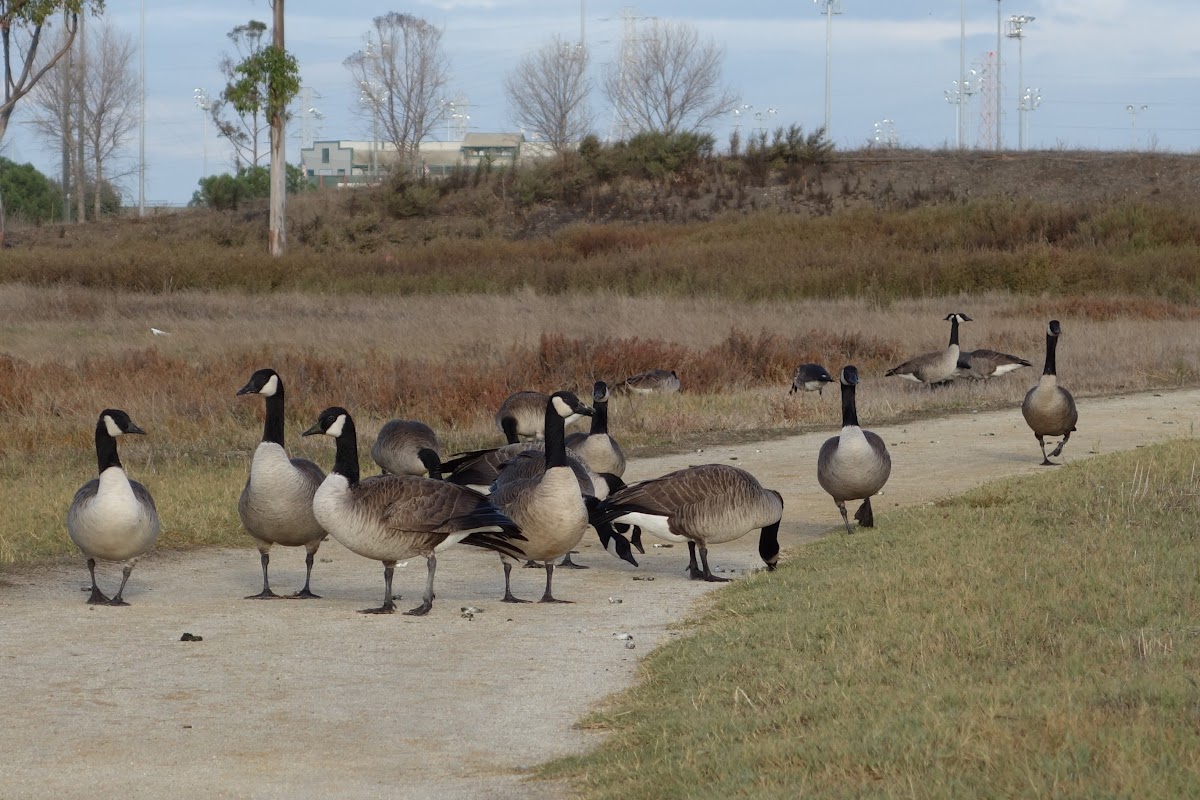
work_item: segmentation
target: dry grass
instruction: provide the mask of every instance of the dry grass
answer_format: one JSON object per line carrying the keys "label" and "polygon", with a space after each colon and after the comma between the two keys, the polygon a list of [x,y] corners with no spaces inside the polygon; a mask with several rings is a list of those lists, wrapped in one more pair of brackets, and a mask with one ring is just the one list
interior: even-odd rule
{"label": "dry grass", "polygon": [[[963,311],[978,320],[963,327],[963,343],[1016,353],[1040,366],[1047,301],[988,296],[876,304],[868,301],[754,303],[734,300],[618,297],[610,295],[385,298],[189,293],[138,295],[96,290],[7,286],[0,289],[6,355],[0,356],[0,406],[7,432],[0,444],[0,504],[28,507],[29,520],[0,533],[0,563],[24,562],[62,551],[36,543],[60,535],[58,518],[72,491],[94,472],[90,434],[101,407],[123,407],[152,435],[128,444],[131,472],[158,477],[160,492],[185,475],[197,517],[216,521],[205,528],[191,519],[171,542],[240,541],[231,507],[261,427],[261,402],[233,396],[254,369],[268,365],[280,370],[288,387],[289,447],[324,464],[330,452],[297,436],[325,405],[343,404],[356,414],[365,439],[390,417],[422,418],[438,429],[448,450],[458,450],[499,441],[491,416],[507,393],[521,389],[573,388],[586,398],[594,379],[616,380],[649,367],[678,368],[685,390],[677,396],[616,398],[612,407],[612,429],[632,452],[833,427],[840,422],[836,396],[786,396],[794,364],[814,359],[832,368],[855,362],[866,378],[860,394],[862,419],[869,424],[946,411],[1015,406],[1039,374],[1036,367],[987,383],[954,385],[939,392],[881,375],[890,365],[945,344],[949,311]],[[1154,304],[1142,320],[1087,313],[1098,302],[1067,299],[1059,357],[1061,380],[1079,396],[1194,384],[1200,374],[1200,349],[1187,314]],[[153,336],[150,326],[168,330],[170,336]]]}

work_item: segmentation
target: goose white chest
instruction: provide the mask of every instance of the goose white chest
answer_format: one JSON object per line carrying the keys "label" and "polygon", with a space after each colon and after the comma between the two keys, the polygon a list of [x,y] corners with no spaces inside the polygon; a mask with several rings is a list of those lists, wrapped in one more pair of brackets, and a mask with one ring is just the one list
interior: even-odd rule
{"label": "goose white chest", "polygon": [[79,492],[78,503],[73,505],[67,520],[68,533],[73,542],[90,557],[112,561],[124,561],[140,555],[152,546],[159,532],[159,520],[156,512],[139,499],[123,469],[117,465],[104,470],[97,479],[86,484]]}
{"label": "goose white chest", "polygon": [[324,533],[314,516],[312,505],[316,486],[311,476],[306,475],[296,468],[282,446],[271,442],[262,442],[257,447],[252,461],[250,475],[239,502],[239,515],[248,532],[257,538],[283,545],[301,545]]}

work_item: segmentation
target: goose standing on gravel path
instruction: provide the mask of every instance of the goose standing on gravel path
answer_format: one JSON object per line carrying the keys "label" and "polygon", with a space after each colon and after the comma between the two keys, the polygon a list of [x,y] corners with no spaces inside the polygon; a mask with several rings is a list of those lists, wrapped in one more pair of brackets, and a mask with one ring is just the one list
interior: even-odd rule
{"label": "goose standing on gravel path", "polygon": [[[1057,384],[1056,363],[1056,350],[1058,338],[1061,334],[1061,326],[1058,320],[1051,320],[1047,326],[1046,354],[1043,374],[1037,384],[1027,392],[1022,405],[1022,414],[1038,441],[1043,455],[1043,466],[1056,465],[1048,459],[1060,455],[1072,432],[1076,430],[1078,414],[1075,402],[1070,392]],[[1063,437],[1055,449],[1047,455],[1044,440],[1047,436],[1052,437],[1059,436]]]}
{"label": "goose standing on gravel path", "polygon": [[[116,438],[125,434],[145,435],[145,431],[133,423],[125,411],[106,408],[100,415],[95,430],[95,445],[99,477],[89,481],[78,490],[67,512],[66,523],[69,536],[86,557],[91,580],[89,604],[128,605],[123,599],[123,591],[138,559],[152,547],[160,532],[160,522],[153,498],[142,484],[128,478],[119,459]],[[101,592],[96,581],[95,568],[96,560],[124,562],[120,587],[111,600]]]}
{"label": "goose standing on gravel path", "polygon": [[271,591],[268,574],[270,549],[276,544],[291,547],[305,546],[306,578],[303,588],[290,597],[298,599],[320,599],[310,589],[311,574],[316,553],[327,534],[313,514],[313,498],[325,475],[322,469],[310,460],[289,457],[284,444],[285,414],[285,393],[282,378],[272,369],[259,369],[236,395],[258,394],[264,397],[265,410],[262,440],[254,452],[249,475],[238,502],[238,514],[245,529],[254,539],[259,552],[263,579],[262,591],[245,599],[274,599],[280,597]]}
{"label": "goose standing on gravel path", "polygon": [[[782,497],[777,491],[764,488],[754,476],[740,468],[721,464],[708,464],[681,469],[663,476],[629,485],[616,491],[601,503],[592,516],[597,524],[614,523],[629,525],[669,542],[689,544],[689,577],[714,582],[728,581],[712,574],[707,560],[708,546],[735,540],[756,528],[760,529],[759,554],[769,571],[775,569],[779,554],[778,532],[783,510]],[[700,566],[696,560],[697,548],[700,555]]]}
{"label": "goose standing on gravel path", "polygon": [[403,613],[414,616],[425,615],[432,607],[437,552],[460,543],[492,550],[517,558],[525,556],[518,541],[524,539],[516,525],[483,495],[468,488],[439,480],[413,476],[383,475],[360,480],[356,431],[352,416],[342,407],[330,407],[321,413],[316,423],[304,432],[305,436],[322,434],[336,439],[335,465],[317,490],[312,506],[317,520],[333,537],[356,554],[384,563],[384,604],[378,608],[363,609],[361,613],[380,614],[395,612],[392,585],[396,562],[420,555],[427,560],[427,584],[421,605]]}
{"label": "goose standing on gravel path", "polygon": [[380,430],[371,450],[372,460],[387,474],[441,477],[440,445],[435,432],[425,423],[414,420],[393,419],[387,422]]}
{"label": "goose standing on gravel path", "polygon": [[822,395],[824,384],[834,381],[825,368],[817,363],[806,363],[798,366],[793,373],[791,388],[788,395],[802,391],[806,392],[817,391]]}
{"label": "goose standing on gravel path", "polygon": [[[578,478],[568,463],[564,427],[567,420],[579,415],[591,415],[594,410],[582,404],[576,395],[568,391],[558,391],[549,397],[544,410],[544,469],[530,475],[521,470],[502,469],[494,484],[490,496],[493,502],[519,526],[526,540],[521,544],[527,559],[546,563],[546,587],[540,603],[564,602],[552,596],[553,560],[565,555],[578,544],[589,524],[588,511]],[[501,553],[505,579],[505,602],[524,602],[512,595],[510,582],[512,563],[506,554]]]}
{"label": "goose standing on gravel path", "polygon": [[972,321],[967,315],[957,312],[946,315],[945,320],[952,322],[949,343],[946,349],[923,354],[887,371],[884,376],[897,376],[932,386],[946,383],[954,379],[960,357],[959,334],[958,328],[960,323]]}
{"label": "goose standing on gravel path", "polygon": [[864,500],[854,517],[862,527],[873,527],[873,516],[870,498],[881,490],[890,475],[891,459],[883,441],[876,433],[861,429],[857,415],[855,391],[859,380],[857,367],[845,365],[840,374],[842,405],[842,428],[840,434],[825,441],[819,451],[817,477],[822,488],[831,495],[839,509],[848,533],[852,533],[845,501],[860,499]]}

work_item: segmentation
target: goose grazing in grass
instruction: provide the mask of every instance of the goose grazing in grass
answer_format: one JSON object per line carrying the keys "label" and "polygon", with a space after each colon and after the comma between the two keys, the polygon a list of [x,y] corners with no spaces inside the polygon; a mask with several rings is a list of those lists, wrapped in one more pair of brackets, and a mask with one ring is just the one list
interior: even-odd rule
{"label": "goose grazing in grass", "polygon": [[640,394],[657,393],[675,393],[681,390],[681,382],[676,370],[651,369],[626,378],[620,385],[624,390]]}
{"label": "goose grazing in grass", "polygon": [[379,614],[395,612],[392,584],[396,562],[420,555],[427,560],[427,582],[422,604],[404,613],[415,616],[425,615],[433,606],[436,553],[461,542],[518,558],[525,557],[518,540],[524,539],[516,525],[483,495],[468,488],[439,480],[413,476],[383,475],[360,480],[355,424],[348,410],[332,406],[321,413],[316,423],[304,432],[305,436],[322,434],[336,439],[335,464],[314,495],[313,508],[317,520],[333,537],[355,553],[383,563],[385,587],[383,606],[365,609],[360,613]]}
{"label": "goose grazing in grass", "polygon": [[884,376],[897,376],[932,386],[946,383],[954,378],[960,357],[959,336],[959,323],[973,321],[967,315],[960,313],[951,313],[944,318],[952,323],[949,344],[946,349],[923,354],[887,371]]}
{"label": "goose grazing in grass", "polygon": [[808,392],[815,391],[822,395],[824,385],[834,381],[824,366],[813,363],[806,363],[798,366],[793,373],[791,386],[789,394],[794,394],[800,391]]}
{"label": "goose grazing in grass", "polygon": [[[543,438],[545,412],[549,398],[546,394],[535,391],[520,391],[509,396],[502,404],[495,417],[497,426],[505,436],[509,444],[534,440],[539,440]],[[579,418],[580,414],[573,414],[565,420],[565,424],[570,424]]]}
{"label": "goose grazing in grass", "polygon": [[608,414],[609,394],[607,384],[603,381],[596,381],[593,390],[593,414],[589,433],[575,432],[566,437],[566,446],[580,458],[592,472],[599,474],[607,473],[619,478],[623,476],[626,465],[626,459],[618,443],[608,433]]}
{"label": "goose grazing in grass", "polygon": [[955,378],[981,380],[1004,375],[1021,368],[1031,366],[1030,362],[1013,355],[999,352],[988,349],[978,349],[961,353],[955,373]]}
{"label": "goose grazing in grass", "polygon": [[848,534],[852,532],[846,507],[846,501],[862,499],[862,503],[854,517],[862,527],[874,527],[870,498],[881,490],[890,475],[892,461],[883,441],[877,434],[860,428],[856,407],[855,389],[859,381],[857,367],[847,366],[842,369],[840,376],[842,404],[842,429],[838,436],[829,438],[820,448],[818,460],[818,482],[837,504]]}
{"label": "goose grazing in grass", "polygon": [[396,419],[388,422],[381,428],[371,450],[372,460],[381,467],[384,474],[426,476],[433,478],[441,478],[440,445],[434,430],[421,421]]}
{"label": "goose grazing in grass", "polygon": [[236,395],[261,394],[265,402],[263,436],[253,455],[249,475],[238,502],[238,514],[245,529],[254,539],[259,552],[263,579],[262,591],[245,599],[274,599],[280,597],[270,590],[268,573],[271,547],[275,545],[306,548],[306,578],[304,587],[290,597],[300,599],[319,599],[311,590],[310,584],[315,555],[327,534],[313,514],[313,496],[325,477],[323,470],[310,460],[290,458],[285,448],[285,392],[282,378],[272,369],[259,369]]}
{"label": "goose grazing in grass", "polygon": [[[567,420],[579,415],[591,415],[594,410],[582,404],[576,395],[568,391],[558,391],[549,397],[544,410],[544,437],[543,466],[542,470],[502,469],[492,487],[491,500],[519,526],[525,538],[521,548],[529,560],[545,562],[546,586],[540,602],[548,603],[561,602],[552,596],[554,560],[569,553],[579,542],[589,524],[588,512],[579,480],[568,462],[564,427]],[[501,553],[505,579],[505,602],[523,602],[511,594],[511,561],[505,553]]]}
{"label": "goose grazing in grass", "polygon": [[[1078,413],[1075,402],[1069,391],[1058,385],[1056,369],[1056,350],[1058,338],[1061,334],[1061,326],[1058,320],[1051,320],[1047,328],[1046,351],[1044,370],[1039,382],[1027,392],[1022,405],[1022,414],[1038,441],[1043,455],[1042,466],[1055,465],[1048,459],[1060,455],[1072,432],[1076,430]],[[1055,449],[1047,455],[1044,438],[1059,436],[1063,437]]]}
{"label": "goose grazing in grass", "polygon": [[[760,529],[759,554],[769,570],[775,569],[779,554],[778,531],[783,511],[782,497],[778,492],[764,488],[754,476],[739,468],[721,464],[710,464],[685,468],[660,477],[629,485],[612,493],[593,513],[593,519],[598,525],[619,523],[632,526],[673,544],[687,542],[689,549],[689,574],[691,578],[717,582],[728,581],[712,575],[707,558],[709,546],[737,539],[754,529]],[[699,549],[700,565],[695,559]]]}
{"label": "goose grazing in grass", "polygon": [[[95,430],[95,445],[99,477],[86,482],[76,493],[67,513],[66,524],[69,537],[86,557],[91,580],[89,604],[128,605],[123,599],[123,592],[131,573],[139,558],[152,547],[160,532],[160,522],[153,498],[142,484],[128,478],[119,459],[116,438],[126,434],[144,435],[145,431],[133,423],[125,411],[106,408],[100,415]],[[123,562],[122,579],[117,593],[110,599],[101,592],[96,581],[95,568],[97,560]]]}

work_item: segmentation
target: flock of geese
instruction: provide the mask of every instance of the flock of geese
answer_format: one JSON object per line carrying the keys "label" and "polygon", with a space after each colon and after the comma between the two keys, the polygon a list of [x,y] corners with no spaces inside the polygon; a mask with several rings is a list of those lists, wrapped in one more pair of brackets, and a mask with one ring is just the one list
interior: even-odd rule
{"label": "flock of geese", "polygon": [[[285,394],[283,379],[272,369],[258,369],[236,394],[262,396],[265,408],[263,429],[238,506],[240,521],[259,549],[263,589],[246,599],[276,598],[269,581],[270,551],[274,545],[306,548],[305,586],[290,597],[319,598],[310,588],[314,556],[329,535],[358,555],[383,563],[384,602],[361,613],[394,613],[392,585],[396,563],[420,556],[427,561],[427,579],[421,604],[403,613],[422,616],[432,609],[437,556],[463,544],[497,552],[504,576],[504,602],[527,602],[512,593],[511,574],[514,562],[545,568],[545,586],[540,603],[567,602],[553,596],[554,567],[585,568],[570,561],[571,552],[591,528],[609,554],[635,565],[643,533],[689,547],[689,577],[724,582],[709,569],[708,548],[759,529],[759,555],[769,571],[775,569],[779,554],[778,533],[784,506],[780,492],[766,488],[748,471],[726,464],[700,464],[626,486],[622,479],[627,459],[608,429],[609,386],[597,380],[589,407],[570,391],[519,392],[506,399],[494,418],[508,444],[459,454],[443,461],[436,432],[420,421],[396,419],[383,425],[370,451],[382,475],[361,476],[355,420],[343,406],[328,407],[303,436],[323,435],[335,440],[334,462],[328,475],[312,461],[290,457],[284,444]],[[134,565],[153,546],[161,527],[152,494],[125,473],[117,449],[118,436],[146,433],[121,409],[102,410],[95,427],[95,446],[99,475],[78,490],[67,512],[67,533],[86,558],[91,581],[89,604],[127,605],[122,596]],[[857,367],[848,364],[839,371],[842,430],[821,445],[817,466],[818,483],[833,499],[850,534],[848,502],[862,501],[854,516],[861,527],[873,527],[871,500],[890,478],[891,458],[881,437],[860,426],[856,407]],[[1040,381],[1026,394],[1021,411],[1041,446],[1045,466],[1061,452],[1078,420],[1074,399],[1057,383],[1055,353],[1062,326],[1054,319],[1047,326],[1045,366]],[[949,347],[917,357],[886,372],[936,387],[958,378],[987,379],[1030,364],[1021,358],[988,350],[960,353],[957,328],[970,317],[953,312]],[[624,392],[679,391],[676,371],[653,370],[617,384]],[[795,371],[791,391],[818,391],[835,380],[821,365],[803,364]],[[110,600],[100,589],[95,575],[96,560],[123,563],[121,586]],[[565,426],[582,417],[591,417],[590,430],[566,435]],[[1046,437],[1063,437],[1048,455]]]}

